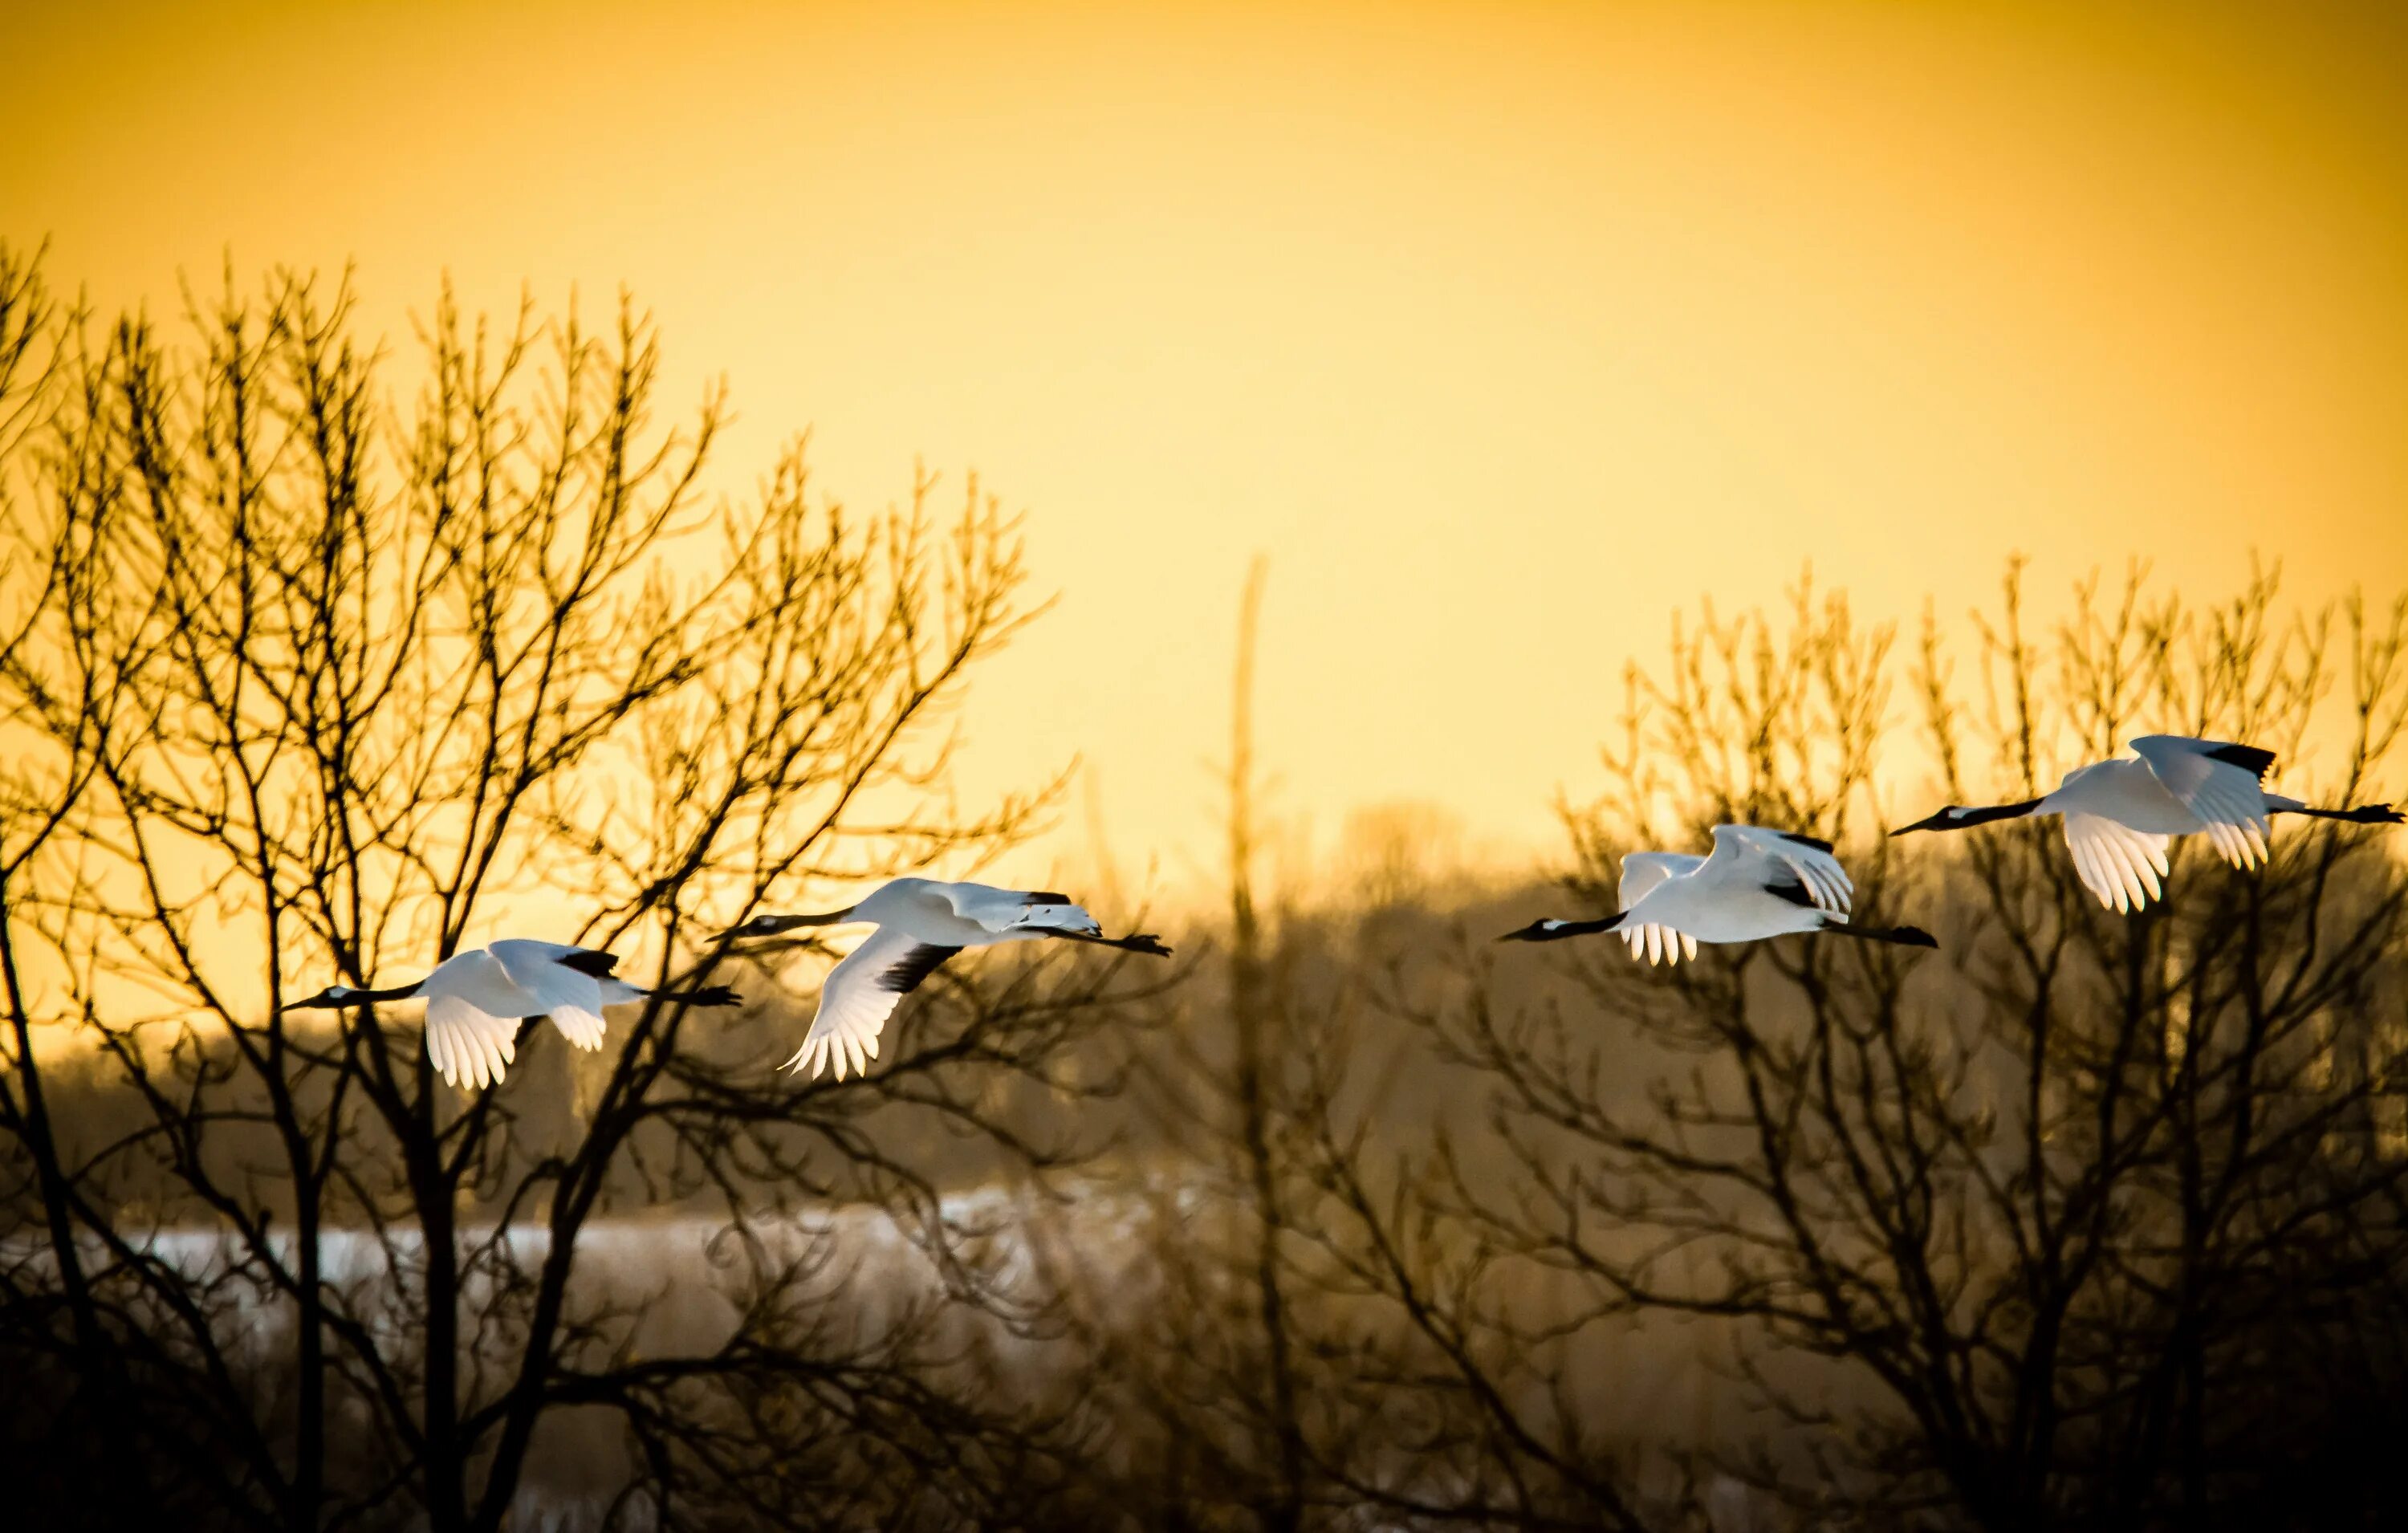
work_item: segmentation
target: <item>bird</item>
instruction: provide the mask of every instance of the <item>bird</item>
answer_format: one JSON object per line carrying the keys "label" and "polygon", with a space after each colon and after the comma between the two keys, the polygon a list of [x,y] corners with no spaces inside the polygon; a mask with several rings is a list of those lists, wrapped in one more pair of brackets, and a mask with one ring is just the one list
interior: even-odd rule
{"label": "bird", "polygon": [[878,928],[831,969],[823,983],[813,1022],[800,1048],[783,1067],[815,1077],[827,1068],[840,1082],[850,1073],[866,1074],[868,1060],[877,1057],[882,1028],[905,996],[962,949],[1010,941],[1061,938],[1168,957],[1172,951],[1151,933],[1110,938],[1089,912],[1058,892],[1010,890],[977,883],[907,877],[893,879],[853,906],[822,914],[761,914],[722,935],[726,940],[770,937],[802,927],[867,922]]}
{"label": "bird", "polygon": [[2057,790],[2032,800],[1987,807],[1950,806],[1890,834],[1954,830],[2025,816],[2057,814],[2081,882],[2108,909],[2127,914],[2163,895],[2162,879],[2169,874],[2168,843],[2175,836],[2204,834],[2226,861],[2238,867],[2254,868],[2267,860],[2271,816],[2286,813],[2362,824],[2401,823],[2402,815],[2385,803],[2328,810],[2264,789],[2262,781],[2276,760],[2275,753],[2256,746],[2182,736],[2150,735],[2128,741],[2133,755],[2089,764],[2067,772]]}
{"label": "bird", "polygon": [[1655,851],[1625,857],[1619,891],[1623,910],[1612,915],[1584,922],[1543,919],[1503,936],[1498,940],[1547,941],[1606,931],[1621,932],[1636,958],[1643,952],[1651,962],[1676,961],[1683,951],[1694,957],[1696,944],[1742,942],[1797,933],[1827,932],[1910,946],[1937,948],[1936,939],[1916,926],[1881,927],[1854,924],[1848,917],[1854,885],[1824,839],[1764,827],[1726,824],[1713,827],[1713,852],[1707,857]]}
{"label": "bird", "polygon": [[426,1000],[425,1042],[429,1059],[449,1085],[481,1088],[500,1082],[514,1057],[519,1020],[547,1013],[571,1045],[589,1051],[600,1049],[606,1028],[601,1008],[653,996],[714,1007],[738,1005],[741,998],[728,986],[649,990],[612,976],[618,958],[606,952],[541,940],[509,938],[453,953],[414,984],[384,989],[353,988],[337,983],[282,1010],[341,1009],[411,998]]}

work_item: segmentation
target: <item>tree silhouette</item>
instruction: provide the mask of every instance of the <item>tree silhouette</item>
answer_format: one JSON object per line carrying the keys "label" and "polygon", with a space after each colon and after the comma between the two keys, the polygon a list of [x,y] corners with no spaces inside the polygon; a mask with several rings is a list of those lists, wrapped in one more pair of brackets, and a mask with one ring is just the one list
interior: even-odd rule
{"label": "tree silhouette", "polygon": [[[1913,643],[1801,580],[1789,610],[1683,622],[1661,667],[1631,667],[1597,798],[1562,806],[1570,864],[1554,900],[1611,908],[1620,855],[1745,820],[1831,838],[1856,875],[1860,909],[1932,927],[1942,953],[1788,938],[1650,967],[1609,941],[1498,953],[1534,896],[1435,874],[1460,831],[1425,806],[1364,813],[1324,903],[1265,881],[1244,637],[1232,740],[1226,946],[1165,976],[1072,952],[1006,954],[933,978],[898,1014],[874,1073],[838,1083],[781,1076],[827,955],[808,941],[731,953],[718,935],[755,911],[912,868],[974,869],[1029,828],[1051,787],[965,816],[944,790],[952,709],[1028,615],[1015,527],[972,482],[950,517],[924,474],[899,509],[858,517],[813,491],[796,441],[747,498],[708,491],[724,400],[657,424],[658,340],[643,318],[470,321],[445,299],[398,362],[360,340],[349,287],[289,274],[194,300],[175,334],[133,315],[104,328],[47,289],[38,256],[0,248],[0,1352],[13,1383],[0,1440],[13,1506],[48,1526],[494,1529],[551,1514],[590,1526],[1668,1528],[2390,1526],[2401,1508],[2386,1455],[2408,1422],[2408,886],[2398,839],[2354,825],[2280,821],[2268,866],[2238,872],[2183,844],[2162,901],[2127,918],[2099,909],[2047,821],[1891,841],[1900,807],[2029,797],[2145,730],[2241,738],[2278,752],[2281,787],[2315,801],[2386,797],[2408,724],[2408,603],[2294,609],[2266,573],[2220,606],[2086,580],[2055,624],[2030,618],[2018,566],[1963,645],[1932,617]],[[661,996],[618,1012],[594,1055],[530,1024],[499,1086],[455,1092],[431,1073],[415,1009],[283,1012],[297,994],[417,976],[451,952],[517,933],[608,946],[650,988],[733,981],[749,1004],[732,1016]]]}
{"label": "tree silhouette", "polygon": [[[1416,1216],[1448,1221],[1458,1262],[1524,1263],[1568,1277],[1581,1298],[1542,1326],[1494,1311],[1489,1325],[1526,1342],[1657,1313],[1691,1317],[1726,1339],[1752,1398],[1787,1429],[1761,1431],[1762,1452],[1720,1461],[1810,1516],[1992,1527],[2263,1525],[2301,1512],[2300,1465],[2313,1455],[2318,1490],[2378,1521],[2398,1492],[2323,1446],[2369,1402],[2396,1417],[2403,1245],[2398,1091],[2408,884],[2378,837],[2285,821],[2267,867],[2240,873],[2185,845],[2161,906],[2119,919],[2083,891],[2050,822],[2020,822],[1928,846],[1883,840],[1871,764],[1909,746],[1890,725],[1890,636],[1801,591],[1786,634],[1760,616],[1679,631],[1662,680],[1634,672],[1625,733],[1599,803],[1569,810],[1579,892],[1607,908],[1621,850],[1691,844],[1715,820],[1756,821],[1841,839],[1870,908],[1912,907],[1942,934],[1941,960],[1810,939],[1702,951],[1698,962],[1651,969],[1603,942],[1573,960],[1585,1005],[1502,1007],[1480,982],[1460,1005],[1398,1002],[1486,1082],[1490,1131],[1432,1158]],[[2402,605],[2377,618],[2358,602],[2286,620],[2270,575],[2228,605],[2195,612],[2135,576],[2118,596],[2082,585],[2065,623],[2032,638],[2014,571],[2000,616],[1982,623],[1971,701],[1932,623],[1914,663],[1912,693],[1950,802],[2028,797],[2148,728],[2245,739],[2327,766],[2283,781],[2362,797],[2396,753],[2408,690]],[[2324,1368],[2366,1386],[2318,1397]]]}
{"label": "tree silhouette", "polygon": [[[134,316],[101,333],[50,305],[34,260],[0,259],[0,448],[6,487],[0,874],[10,1039],[0,1153],[31,1196],[12,1199],[0,1327],[23,1383],[10,1438],[45,1516],[108,1524],[136,1505],[230,1526],[501,1527],[558,1422],[606,1420],[625,1458],[609,1517],[665,1524],[725,1511],[755,1525],[834,1526],[992,1504],[1051,1453],[1052,1405],[979,1388],[976,1336],[1035,1324],[1039,1299],[1011,1286],[987,1215],[945,1196],[969,1135],[982,1165],[1047,1173],[1078,1147],[1013,1109],[1010,1081],[1049,1093],[1111,1090],[1050,1073],[1094,1024],[1112,967],[1050,958],[932,987],[867,1081],[799,1083],[773,1070],[802,1019],[767,960],[732,971],[714,936],[771,896],[992,852],[1020,833],[1038,798],[963,820],[931,807],[951,748],[940,716],[1024,618],[1015,530],[974,484],[948,522],[924,475],[904,509],[859,519],[811,492],[798,442],[749,500],[712,505],[702,486],[725,406],[710,394],[682,428],[653,424],[658,339],[624,303],[612,326],[466,320],[447,297],[422,328],[414,398],[387,404],[393,366],[353,335],[351,293],[294,274],[191,304],[186,345]],[[548,1028],[523,1027],[516,1068],[491,1091],[455,1093],[432,1075],[415,1015],[280,1011],[323,982],[385,983],[513,927],[610,948],[663,989],[718,966],[757,1003],[736,1023],[660,996],[615,1018],[598,1056],[564,1057]],[[597,1220],[666,1206],[714,1225],[716,1319],[666,1348],[659,1296],[618,1269]],[[832,1302],[872,1227],[893,1229],[881,1313]],[[69,1403],[53,1420],[29,1409],[50,1382]]]}

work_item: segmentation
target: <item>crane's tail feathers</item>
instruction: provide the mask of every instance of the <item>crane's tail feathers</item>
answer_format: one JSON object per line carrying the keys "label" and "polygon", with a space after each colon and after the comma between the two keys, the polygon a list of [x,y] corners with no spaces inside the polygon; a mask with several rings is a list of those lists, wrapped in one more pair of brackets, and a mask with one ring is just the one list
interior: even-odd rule
{"label": "crane's tail feathers", "polygon": [[1921,928],[1910,925],[1886,928],[1856,924],[1842,921],[1831,921],[1820,928],[1825,931],[1865,939],[1936,950],[1939,944],[1933,936]]}

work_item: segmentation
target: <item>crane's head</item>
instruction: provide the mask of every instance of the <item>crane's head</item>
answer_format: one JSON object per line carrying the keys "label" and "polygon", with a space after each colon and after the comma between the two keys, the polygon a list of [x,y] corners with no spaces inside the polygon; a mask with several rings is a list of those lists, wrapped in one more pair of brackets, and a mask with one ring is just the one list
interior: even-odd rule
{"label": "crane's head", "polygon": [[836,924],[852,919],[852,910],[821,914],[761,914],[720,935],[724,940],[774,937],[797,928]]}
{"label": "crane's head", "polygon": [[337,1010],[363,1003],[361,991],[340,984],[332,984],[315,995],[302,999],[286,1003],[281,1009],[286,1011],[304,1010]]}
{"label": "crane's head", "polygon": [[1967,807],[1951,805],[1944,807],[1923,820],[1896,828],[1889,834],[1893,837],[1901,836],[1914,831],[1960,829],[1978,822],[1968,819],[1971,812]]}
{"label": "crane's head", "polygon": [[1568,924],[1558,919],[1541,919],[1525,927],[1502,935],[1496,940],[1543,941],[1555,939]]}

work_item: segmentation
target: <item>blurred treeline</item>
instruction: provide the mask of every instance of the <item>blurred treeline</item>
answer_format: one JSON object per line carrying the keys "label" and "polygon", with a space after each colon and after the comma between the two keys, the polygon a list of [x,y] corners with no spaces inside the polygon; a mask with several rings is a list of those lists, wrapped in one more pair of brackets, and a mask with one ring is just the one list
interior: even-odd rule
{"label": "blurred treeline", "polygon": [[[774,1070],[805,1024],[827,950],[732,956],[712,937],[759,908],[822,908],[859,880],[916,868],[1000,877],[1058,790],[961,815],[942,792],[948,711],[1025,614],[1014,528],[973,485],[950,518],[924,480],[896,511],[855,516],[810,488],[798,446],[745,502],[711,505],[697,488],[722,406],[657,424],[649,325],[430,317],[412,398],[350,326],[347,292],[293,276],[194,300],[181,328],[76,314],[22,253],[0,257],[0,963],[8,1016],[0,1115],[0,1469],[29,1525],[329,1527],[2392,1527],[2406,1511],[2386,1452],[2408,1426],[2408,889],[2399,846],[2358,827],[2279,822],[2271,866],[2243,874],[2186,845],[2161,906],[2118,919],[2082,891],[2048,823],[1889,841],[1887,811],[1928,791],[1959,804],[2025,797],[2151,729],[2245,739],[2282,753],[2281,786],[2315,803],[2402,791],[2403,606],[2292,603],[2272,575],[2202,604],[2148,581],[2085,585],[2043,624],[2010,568],[1996,610],[1899,633],[1802,585],[1788,610],[1691,620],[1599,709],[1596,796],[1565,804],[1562,864],[1503,888],[1461,872],[1442,810],[1369,812],[1315,879],[1273,871],[1249,701],[1259,569],[1240,606],[1226,772],[1228,907],[1178,933],[1171,966],[1009,948],[944,969],[901,1010],[867,1079],[801,1082]],[[1609,909],[1623,851],[1696,845],[1722,819],[1829,836],[1857,876],[1859,908],[1937,932],[1938,954],[1794,938],[1652,968],[1611,940],[1499,952],[1488,938],[1539,913]],[[409,1006],[340,1020],[272,1009],[331,980],[391,982],[536,910],[659,981],[713,970],[752,1002],[734,1018],[656,1002],[617,1012],[598,1056],[530,1024],[507,1082],[471,1097],[430,1077]],[[1085,891],[1115,928],[1144,914],[1111,889]]]}

